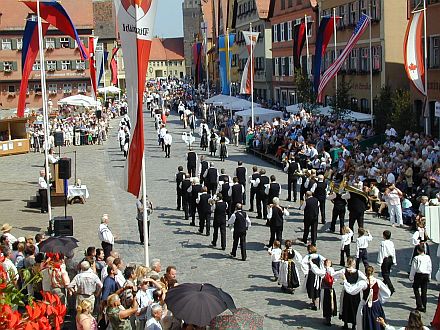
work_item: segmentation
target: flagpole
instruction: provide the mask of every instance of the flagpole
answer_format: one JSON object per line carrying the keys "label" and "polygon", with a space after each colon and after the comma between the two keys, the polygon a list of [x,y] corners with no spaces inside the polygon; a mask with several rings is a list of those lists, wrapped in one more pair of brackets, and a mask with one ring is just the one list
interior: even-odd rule
{"label": "flagpole", "polygon": [[[253,76],[254,72],[253,71],[253,39],[251,34],[250,39],[250,58],[251,84],[251,121],[252,129],[254,129],[254,93],[253,88],[254,90]],[[249,23],[250,31],[252,34],[252,23]]]}
{"label": "flagpole", "polygon": [[309,56],[310,58],[309,50],[308,33],[307,18],[307,14],[305,14],[305,26],[306,42],[307,60],[307,68],[308,78],[310,79],[311,72],[310,67],[310,63]]}
{"label": "flagpole", "polygon": [[372,43],[372,19],[371,21],[372,14],[371,9],[372,11],[371,3],[370,1],[369,8],[369,58],[370,56],[369,61],[370,81],[370,109],[371,121],[371,125],[373,128],[374,121],[373,116],[374,112],[373,91],[373,64]]}
{"label": "flagpole", "polygon": [[149,262],[149,247],[148,226],[148,214],[147,210],[148,206],[146,202],[147,189],[146,188],[146,178],[145,157],[145,152],[144,150],[142,161],[142,193],[143,215],[143,221],[144,243],[144,263],[148,268]]}
{"label": "flagpole", "polygon": [[49,161],[48,157],[49,151],[49,126],[48,119],[47,96],[46,80],[45,63],[44,52],[42,32],[42,23],[40,15],[40,0],[37,0],[37,20],[39,43],[40,72],[41,78],[41,84],[42,100],[43,114],[44,136],[45,141],[44,145],[45,153],[45,165],[47,188],[47,194],[48,212],[50,227],[53,233],[52,219],[51,202],[51,193],[49,171]]}
{"label": "flagpole", "polygon": [[[337,25],[336,18],[336,8],[333,8],[333,13],[334,31],[334,60],[336,60],[337,56],[337,35],[336,23]],[[338,74],[336,71],[335,78],[335,97],[337,100],[338,86]]]}
{"label": "flagpole", "polygon": [[[426,99],[425,104],[425,108],[423,109],[425,117],[425,134],[429,134],[429,119],[430,115],[429,111],[428,86],[428,58],[427,37],[427,28],[426,17],[427,19],[426,10],[426,0],[423,0],[424,8],[423,13],[424,11],[423,17],[424,15],[424,61],[425,87]],[[426,111],[426,107],[428,107],[428,111]]]}
{"label": "flagpole", "polygon": [[[103,77],[104,83],[103,81],[104,87],[104,97],[105,103],[107,100],[106,83],[106,74],[105,57],[105,53],[104,44],[102,44],[102,68],[101,68],[103,71]],[[99,80],[99,77],[98,78]],[[120,99],[120,96],[119,97]]]}
{"label": "flagpole", "polygon": [[231,76],[231,69],[230,62],[231,58],[230,60],[229,56],[230,49],[229,44],[230,41],[229,36],[229,28],[227,28],[226,37],[227,46],[227,50],[226,59],[228,59],[227,63],[225,63],[229,66],[227,67],[228,73],[229,92],[229,96],[232,96]]}

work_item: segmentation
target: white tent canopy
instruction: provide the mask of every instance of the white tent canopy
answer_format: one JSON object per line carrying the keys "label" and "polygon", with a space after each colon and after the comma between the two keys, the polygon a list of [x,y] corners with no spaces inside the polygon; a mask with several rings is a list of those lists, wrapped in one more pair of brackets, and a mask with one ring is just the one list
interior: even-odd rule
{"label": "white tent canopy", "polygon": [[[250,101],[243,99],[235,98],[236,100],[223,106],[225,109],[236,110],[244,110],[249,109],[252,107],[252,103]],[[254,103],[254,107],[260,107],[260,104]]]}
{"label": "white tent canopy", "polygon": [[107,87],[98,88],[98,92],[101,93],[117,93],[121,92],[121,89],[115,86],[105,86]]}
{"label": "white tent canopy", "polygon": [[[274,118],[282,116],[282,113],[279,111],[257,107],[255,108],[254,109],[254,118],[256,122],[259,121],[259,122],[270,121]],[[243,118],[243,122],[246,123],[248,122],[252,115],[252,113],[251,109],[246,109],[248,110],[239,111],[235,113],[236,116],[240,116]],[[257,120],[257,116],[258,118],[260,120]]]}
{"label": "white tent canopy", "polygon": [[[356,112],[350,110],[344,115],[344,119],[362,122],[371,121],[371,114]],[[323,106],[316,108],[315,112],[320,115],[327,116],[331,116],[332,114],[332,110],[331,106],[321,107]],[[286,109],[289,113],[296,114],[302,109],[302,105],[300,102],[299,104],[291,105],[286,107]]]}
{"label": "white tent canopy", "polygon": [[101,106],[101,105],[100,101],[95,101],[95,99],[91,97],[80,94],[76,95],[75,95],[64,98],[58,101],[58,105],[68,105],[84,107],[94,107]]}
{"label": "white tent canopy", "polygon": [[238,98],[234,97],[228,95],[218,94],[204,101],[207,104],[222,105],[230,103],[236,101],[237,99]]}

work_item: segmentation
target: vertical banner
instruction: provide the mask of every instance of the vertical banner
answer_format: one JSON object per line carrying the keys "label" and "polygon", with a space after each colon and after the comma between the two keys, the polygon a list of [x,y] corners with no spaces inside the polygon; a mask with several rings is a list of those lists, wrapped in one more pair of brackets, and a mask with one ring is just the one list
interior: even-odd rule
{"label": "vertical banner", "polygon": [[132,131],[127,160],[125,165],[124,188],[129,192],[137,197],[139,194],[141,186],[141,178],[144,147],[143,106],[143,96],[152,40],[158,0],[114,0],[123,54],[125,72],[128,109],[128,114],[130,118]]}
{"label": "vertical banner", "polygon": [[92,87],[93,96],[96,100],[97,96],[97,89],[96,68],[96,50],[98,39],[98,37],[90,36],[89,37],[89,64],[90,76]]}
{"label": "vertical banner", "polygon": [[219,61],[221,93],[225,95],[230,95],[230,89],[231,79],[230,75],[232,62],[231,61],[232,57],[232,53],[231,49],[235,41],[235,34],[229,34],[223,35],[218,37],[219,51]]}
{"label": "vertical banner", "polygon": [[[23,117],[24,115],[26,98],[29,76],[31,72],[37,56],[39,49],[39,41],[37,25],[37,21],[27,20],[23,36],[22,59],[22,77],[20,85],[20,91],[18,103],[17,108],[17,117]],[[43,37],[45,36],[49,27],[49,23],[42,23],[42,31]]]}
{"label": "vertical banner", "polygon": [[111,84],[114,86],[118,86],[118,78],[117,76],[118,72],[117,57],[117,53],[119,49],[119,47],[114,47],[112,51],[112,56],[110,61],[111,79]]}
{"label": "vertical banner", "polygon": [[249,56],[246,63],[243,73],[241,82],[240,91],[241,94],[246,94],[251,95],[251,76],[253,80],[255,63],[254,58],[252,60],[252,68],[250,68],[251,64],[251,52],[253,57],[255,57],[255,47],[259,36],[259,32],[242,31],[246,44],[248,51]]}
{"label": "vertical banner", "polygon": [[301,67],[301,55],[306,39],[306,29],[305,24],[303,21],[302,23],[295,25],[293,29],[293,55],[294,65],[295,69],[300,69]]}
{"label": "vertical banner", "polygon": [[192,48],[193,53],[194,69],[194,80],[195,84],[194,87],[197,88],[198,86],[202,81],[202,70],[203,72],[202,65],[202,61],[203,55],[202,57],[203,51],[203,44],[200,42],[198,42],[193,45],[193,50]]}
{"label": "vertical banner", "polygon": [[98,88],[99,86],[104,72],[105,64],[105,58],[104,47],[102,43],[98,44],[95,49],[95,57],[96,77],[96,84]]}

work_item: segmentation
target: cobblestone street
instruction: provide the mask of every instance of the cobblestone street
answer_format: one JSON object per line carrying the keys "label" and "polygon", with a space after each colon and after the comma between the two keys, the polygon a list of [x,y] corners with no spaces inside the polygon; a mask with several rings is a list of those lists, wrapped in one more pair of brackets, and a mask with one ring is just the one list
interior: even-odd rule
{"label": "cobblestone street", "polygon": [[[168,126],[174,142],[171,148],[171,158],[167,159],[158,145],[153,122],[145,112],[147,187],[148,194],[156,208],[151,220],[150,258],[160,258],[163,266],[173,265],[177,267],[179,282],[209,282],[231,294],[238,307],[246,307],[265,316],[265,329],[282,329],[286,328],[325,329],[321,311],[309,310],[307,295],[299,290],[293,295],[281,293],[279,286],[271,280],[271,260],[264,247],[269,238],[269,229],[264,225],[264,221],[255,219],[256,213],[251,214],[252,227],[247,235],[248,260],[244,262],[229,258],[233,238],[228,231],[227,251],[210,247],[211,237],[196,235],[197,227],[192,227],[183,218],[183,212],[176,210],[175,186],[174,178],[178,165],[186,165],[185,159],[187,148],[181,138],[183,128],[175,114],[169,116]],[[109,138],[104,145],[62,148],[61,155],[73,158],[72,150],[77,150],[77,176],[89,189],[90,197],[84,205],[76,204],[67,206],[67,214],[74,217],[74,236],[80,240],[80,246],[76,251],[76,257],[80,258],[85,248],[99,245],[97,231],[102,213],[109,213],[111,228],[117,237],[115,249],[119,251],[126,263],[134,262],[141,263],[143,259],[143,246],[138,243],[135,198],[121,189],[119,183],[122,177],[125,158],[120,151],[116,135],[119,120],[113,120]],[[11,233],[15,236],[34,235],[47,229],[48,217],[37,210],[26,208],[26,202],[36,193],[39,172],[44,160],[43,154],[29,154],[0,158],[0,183],[2,187],[0,194],[0,223],[8,222],[14,227]],[[397,291],[384,306],[388,323],[396,327],[405,325],[410,310],[415,307],[414,295],[408,277],[408,264],[413,248],[410,242],[410,232],[403,229],[392,228],[387,221],[366,215],[366,229],[370,230],[374,238],[368,250],[370,263],[375,265],[383,230],[390,229],[397,252],[398,265],[393,270],[391,279]],[[252,165],[263,166],[269,175],[274,174],[285,189],[288,175],[260,159],[244,153],[243,147],[229,146],[229,158],[223,163],[208,156],[208,161],[213,160],[218,169],[225,168],[227,174],[232,176],[238,160],[243,160],[250,176]],[[338,264],[340,242],[339,235],[326,233],[320,228],[318,234],[318,252]],[[302,236],[302,212],[297,210],[298,204],[292,203],[283,234],[284,238],[295,239]],[[428,327],[435,311],[438,295],[438,285],[433,279],[429,285],[427,311],[423,316],[424,324]],[[438,245],[432,244],[433,277],[438,268],[438,261],[435,255]],[[64,213],[64,207],[58,207],[53,210],[53,215],[61,217]],[[287,193],[284,188],[281,198],[283,206],[287,206]],[[304,256],[305,250],[304,245],[295,245],[295,249]],[[343,324],[335,317],[333,328],[339,327]],[[327,221],[331,214],[331,202],[327,209]],[[342,288],[337,283],[336,289],[338,296]],[[198,138],[195,151],[200,151]],[[353,243],[350,251],[356,251]]]}

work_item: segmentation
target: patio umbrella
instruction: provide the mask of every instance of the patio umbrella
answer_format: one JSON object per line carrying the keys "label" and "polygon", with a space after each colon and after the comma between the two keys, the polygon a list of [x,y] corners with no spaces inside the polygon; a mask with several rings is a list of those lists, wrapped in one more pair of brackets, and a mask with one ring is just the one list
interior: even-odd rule
{"label": "patio umbrella", "polygon": [[220,315],[216,317],[211,321],[210,325],[210,329],[221,330],[245,330],[243,329],[258,330],[263,329],[264,317],[246,308],[239,308],[232,311],[232,315],[228,314]]}
{"label": "patio umbrella", "polygon": [[215,317],[229,308],[235,308],[235,305],[231,296],[222,290],[210,284],[184,283],[173,288],[168,291],[165,301],[169,309],[176,318],[183,320],[187,323],[199,326],[206,326]]}
{"label": "patio umbrella", "polygon": [[69,254],[74,248],[78,247],[77,241],[79,242],[75,237],[68,237],[60,236],[58,237],[50,237],[43,241],[39,245],[39,251],[44,252],[61,253],[65,255]]}

